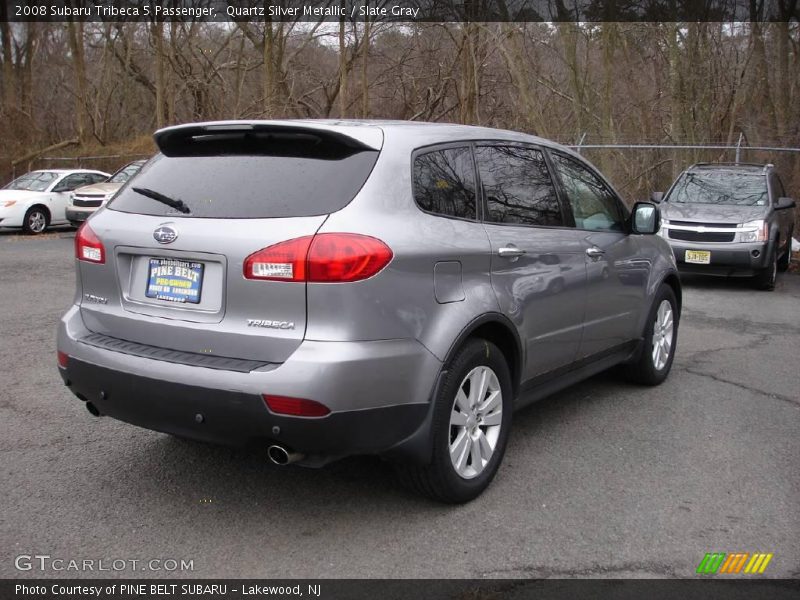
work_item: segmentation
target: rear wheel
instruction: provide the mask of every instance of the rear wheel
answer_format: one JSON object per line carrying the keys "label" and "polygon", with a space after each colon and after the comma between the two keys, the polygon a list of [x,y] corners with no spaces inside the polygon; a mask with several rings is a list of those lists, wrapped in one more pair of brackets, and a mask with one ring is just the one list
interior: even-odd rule
{"label": "rear wheel", "polygon": [[763,269],[754,277],[753,282],[756,288],[760,290],[770,291],[774,289],[776,283],[778,268],[778,249],[776,244],[771,253],[771,257],[767,268]]}
{"label": "rear wheel", "polygon": [[30,207],[24,216],[23,225],[23,230],[25,233],[34,235],[39,234],[45,231],[49,223],[49,214],[45,208],[38,206]]}
{"label": "rear wheel", "polygon": [[627,365],[625,373],[629,380],[646,385],[658,385],[665,380],[671,368],[676,348],[679,315],[675,295],[670,285],[662,284],[657,294],[646,323],[642,351],[636,362]]}
{"label": "rear wheel", "polygon": [[402,480],[418,492],[439,501],[451,503],[462,503],[474,499],[488,487],[495,475],[503,458],[510,430],[512,406],[510,372],[504,356],[493,343],[477,338],[467,342],[450,363],[445,380],[434,402],[432,462],[428,466],[400,465],[398,469]]}

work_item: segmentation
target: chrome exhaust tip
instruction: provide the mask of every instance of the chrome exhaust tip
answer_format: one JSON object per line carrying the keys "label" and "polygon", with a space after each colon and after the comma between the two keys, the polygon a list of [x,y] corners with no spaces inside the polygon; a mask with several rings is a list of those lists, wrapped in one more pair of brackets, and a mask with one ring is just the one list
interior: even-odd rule
{"label": "chrome exhaust tip", "polygon": [[271,445],[268,449],[268,455],[272,463],[282,466],[296,462],[303,459],[305,455],[301,453],[292,452],[284,447],[277,445]]}

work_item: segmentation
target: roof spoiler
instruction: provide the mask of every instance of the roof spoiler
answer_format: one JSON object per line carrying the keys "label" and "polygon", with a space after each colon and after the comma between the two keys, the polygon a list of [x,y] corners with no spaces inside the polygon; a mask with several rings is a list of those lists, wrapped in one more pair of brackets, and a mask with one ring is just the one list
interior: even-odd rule
{"label": "roof spoiler", "polygon": [[284,121],[223,121],[182,125],[160,129],[154,135],[154,139],[160,151],[167,156],[206,155],[204,148],[215,148],[222,144],[247,142],[251,148],[267,147],[271,140],[288,144],[301,143],[307,146],[329,147],[334,146],[344,151],[357,152],[365,150],[380,150],[383,144],[383,133],[379,128],[312,124],[299,122],[295,123]]}

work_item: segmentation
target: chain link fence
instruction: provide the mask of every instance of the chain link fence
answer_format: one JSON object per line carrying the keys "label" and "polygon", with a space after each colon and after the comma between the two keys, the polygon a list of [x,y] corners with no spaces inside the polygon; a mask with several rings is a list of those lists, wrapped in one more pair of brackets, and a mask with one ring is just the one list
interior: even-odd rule
{"label": "chain link fence", "polygon": [[60,169],[92,169],[112,173],[127,164],[135,160],[150,158],[151,154],[114,154],[110,155],[68,157],[50,156],[34,158],[21,164],[15,164],[11,166],[10,180],[23,174],[33,170]]}
{"label": "chain link fence", "polygon": [[665,191],[682,171],[693,164],[703,162],[712,163],[723,162],[732,163],[775,164],[788,192],[792,197],[800,199],[800,146],[747,145],[741,136],[736,144],[713,143],[703,144],[612,143],[587,143],[587,137],[584,133],[577,142],[563,144],[584,156],[600,168],[611,180],[628,202],[645,199],[654,191]]}

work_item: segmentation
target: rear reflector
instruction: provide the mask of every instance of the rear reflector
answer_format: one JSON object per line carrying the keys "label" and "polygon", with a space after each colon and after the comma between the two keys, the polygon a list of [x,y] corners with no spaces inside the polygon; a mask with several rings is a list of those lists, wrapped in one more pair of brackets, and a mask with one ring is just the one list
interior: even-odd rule
{"label": "rear reflector", "polygon": [[68,361],[69,357],[68,354],[61,351],[57,351],[58,365],[61,367],[66,368],[67,366]]}
{"label": "rear reflector", "polygon": [[383,242],[373,237],[358,234],[340,233],[325,233],[314,236],[304,236],[270,246],[248,256],[244,262],[243,274],[246,279],[281,281],[333,283],[364,280],[378,273],[391,261],[393,254],[390,248]]}
{"label": "rear reflector", "polygon": [[269,409],[274,413],[296,416],[311,417],[320,417],[328,415],[330,411],[327,407],[318,402],[311,400],[269,395],[263,395],[264,400]]}
{"label": "rear reflector", "polygon": [[101,264],[105,264],[105,252],[103,244],[91,228],[89,227],[88,222],[84,222],[78,230],[75,236],[75,254],[77,259],[81,261]]}

